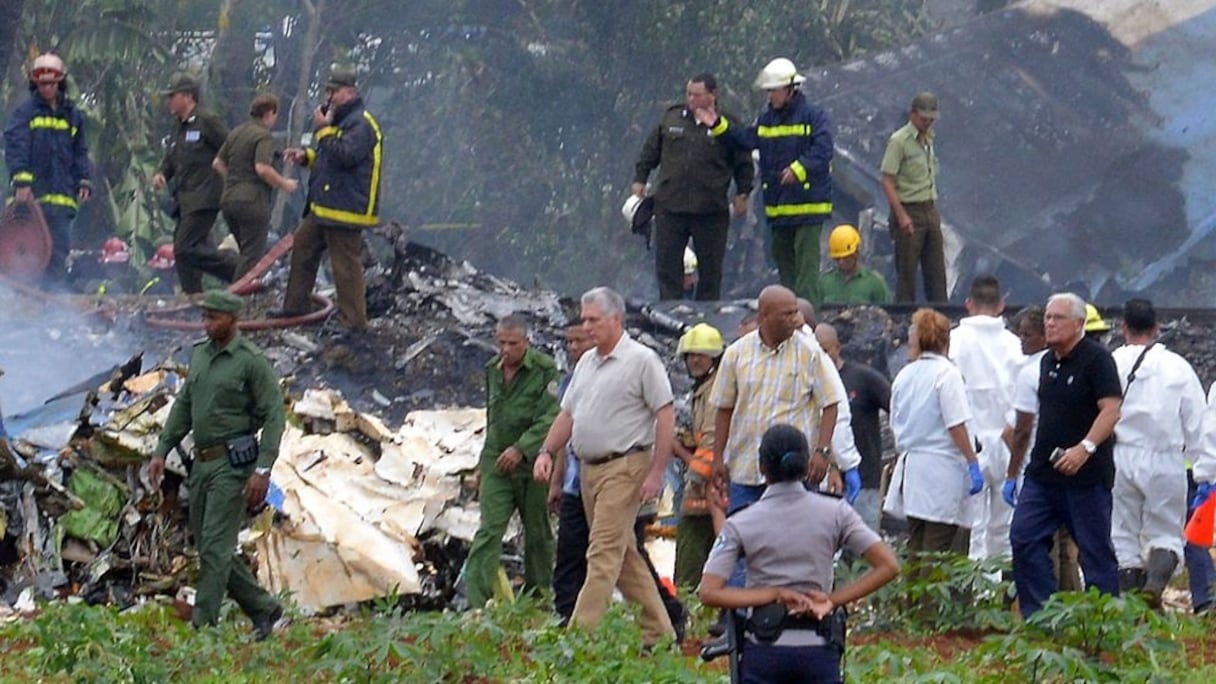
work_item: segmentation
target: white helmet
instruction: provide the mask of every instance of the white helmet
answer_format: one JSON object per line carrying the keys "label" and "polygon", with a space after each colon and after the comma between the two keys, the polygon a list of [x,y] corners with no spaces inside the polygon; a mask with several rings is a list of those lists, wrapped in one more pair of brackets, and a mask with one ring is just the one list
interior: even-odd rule
{"label": "white helmet", "polygon": [[621,209],[622,215],[627,223],[632,223],[639,206],[644,198],[633,194],[629,194]]}
{"label": "white helmet", "polygon": [[771,90],[791,86],[801,85],[806,79],[799,74],[793,62],[786,58],[776,58],[769,62],[759,73],[754,83],[755,88],[763,90]]}
{"label": "white helmet", "polygon": [[30,77],[34,82],[43,83],[59,82],[64,78],[66,71],[64,63],[58,55],[46,53],[38,56],[34,61],[30,70]]}

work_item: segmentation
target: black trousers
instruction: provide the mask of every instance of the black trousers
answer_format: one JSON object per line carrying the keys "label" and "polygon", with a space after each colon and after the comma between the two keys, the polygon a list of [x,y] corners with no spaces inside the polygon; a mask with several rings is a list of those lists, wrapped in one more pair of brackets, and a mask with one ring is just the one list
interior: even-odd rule
{"label": "black trousers", "polygon": [[237,260],[234,256],[218,252],[211,239],[211,232],[219,209],[206,209],[183,214],[178,221],[174,235],[174,258],[180,286],[185,293],[190,294],[202,292],[202,275],[207,272],[226,282],[232,282],[235,271]]}
{"label": "black trousers", "polygon": [[726,249],[730,217],[728,211],[708,214],[689,214],[668,212],[660,209],[656,211],[655,246],[655,265],[661,300],[672,300],[681,299],[683,295],[683,260],[684,250],[690,239],[698,260],[696,295],[696,300],[718,300],[721,296],[722,266]]}
{"label": "black trousers", "polygon": [[[566,621],[570,619],[579,593],[585,581],[587,572],[586,554],[588,546],[589,528],[581,497],[564,493],[560,505],[553,582],[555,611]],[[635,524],[638,548],[656,583],[661,598],[674,625],[677,618],[683,616],[683,607],[661,582],[655,569],[644,547],[644,538],[647,518],[639,518]]]}

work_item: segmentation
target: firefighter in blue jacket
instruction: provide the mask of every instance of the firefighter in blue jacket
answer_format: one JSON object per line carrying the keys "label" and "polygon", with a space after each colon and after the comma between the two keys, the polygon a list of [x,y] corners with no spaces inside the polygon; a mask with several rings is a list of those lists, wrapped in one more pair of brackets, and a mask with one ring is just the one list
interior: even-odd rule
{"label": "firefighter in blue jacket", "polygon": [[720,136],[732,147],[759,150],[759,166],[766,218],[772,230],[772,254],[777,266],[780,283],[818,306],[823,303],[819,280],[820,264],[820,235],[823,221],[832,213],[830,165],[833,154],[833,142],[829,118],[823,110],[809,102],[799,87],[805,80],[789,59],[776,58],[763,68],[755,82],[755,87],[767,91],[769,104],[751,127],[720,117],[713,107],[697,111],[697,120],[710,128],[713,135]]}
{"label": "firefighter in blue jacket", "polygon": [[5,128],[5,161],[10,174],[13,200],[20,202],[36,200],[40,205],[52,237],[52,254],[44,279],[47,285],[62,283],[66,277],[66,259],[71,247],[71,230],[79,204],[89,199],[91,191],[84,115],[66,95],[66,70],[61,57],[49,53],[38,56],[31,66],[29,88],[32,96],[14,110]]}

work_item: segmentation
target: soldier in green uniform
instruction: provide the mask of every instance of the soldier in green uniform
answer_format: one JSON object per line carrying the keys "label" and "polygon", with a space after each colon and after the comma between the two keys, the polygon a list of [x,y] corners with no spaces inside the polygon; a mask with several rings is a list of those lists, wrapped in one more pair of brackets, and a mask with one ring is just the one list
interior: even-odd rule
{"label": "soldier in green uniform", "polygon": [[486,365],[487,417],[486,437],[480,459],[480,525],[471,546],[465,568],[467,594],[471,607],[481,607],[492,596],[502,549],[502,539],[511,515],[518,509],[524,528],[525,591],[538,592],[552,584],[555,555],[555,544],[547,507],[547,486],[532,479],[532,463],[559,409],[557,399],[558,372],[554,360],[544,353],[529,347],[527,322],[517,315],[509,315],[500,321],[495,334],[500,355]]}
{"label": "soldier in green uniform", "polygon": [[196,628],[217,623],[223,595],[227,592],[252,620],[259,640],[269,637],[283,610],[274,597],[259,586],[249,567],[233,554],[246,509],[263,504],[285,424],[283,397],[275,373],[261,350],[241,336],[236,326],[242,304],[240,298],[228,292],[209,290],[201,303],[207,338],[194,345],[188,376],[170,412],[148,470],[153,486],[160,486],[166,455],[192,430],[196,447],[189,479],[189,522],[201,558],[192,623]]}
{"label": "soldier in green uniform", "polygon": [[179,281],[183,291],[189,294],[202,292],[202,273],[209,273],[227,282],[232,281],[236,265],[236,257],[218,252],[211,240],[210,233],[219,211],[223,180],[212,168],[212,162],[228,135],[228,128],[217,115],[198,107],[199,83],[188,75],[179,74],[161,94],[167,97],[168,110],[178,123],[158,172],[152,178],[153,189],[159,190],[172,183],[175,203],[174,218],[178,221],[174,236],[174,252]]}
{"label": "soldier in green uniform", "polygon": [[835,262],[837,268],[820,276],[824,303],[832,304],[890,304],[890,293],[882,276],[861,264],[859,252],[861,239],[858,230],[852,225],[842,224],[833,229],[829,237],[829,255]]}
{"label": "soldier in green uniform", "polygon": [[271,131],[278,119],[279,101],[274,95],[260,94],[255,97],[250,106],[250,119],[233,130],[229,135],[211,165],[225,179],[220,204],[224,218],[239,245],[240,257],[233,278],[239,279],[251,270],[266,252],[272,205],[272,192],[275,187],[286,193],[293,193],[298,187],[298,180],[285,178],[275,168],[275,147]]}

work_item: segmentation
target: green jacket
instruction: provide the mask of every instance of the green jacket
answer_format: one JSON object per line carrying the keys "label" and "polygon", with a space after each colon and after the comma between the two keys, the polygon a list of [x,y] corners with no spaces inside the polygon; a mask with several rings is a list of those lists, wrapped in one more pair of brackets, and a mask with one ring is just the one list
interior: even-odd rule
{"label": "green jacket", "polygon": [[274,370],[260,349],[238,334],[226,347],[219,348],[209,339],[194,344],[188,377],[180,390],[164,427],[154,454],[163,457],[178,444],[192,429],[197,448],[208,448],[240,435],[253,433],[261,429],[257,467],[271,467],[278,455],[279,445],[285,426],[283,396]]}
{"label": "green jacket", "polygon": [[212,168],[211,163],[229,135],[229,129],[218,116],[198,106],[186,121],[180,122],[171,137],[168,150],[158,170],[173,186],[179,209],[182,215],[202,210],[219,209],[224,180]]}
{"label": "green jacket", "polygon": [[635,168],[634,182],[645,183],[653,169],[658,168],[654,192],[656,205],[663,210],[677,213],[706,214],[725,212],[729,209],[728,189],[733,178],[736,186],[735,195],[748,195],[753,187],[754,167],[749,150],[731,150],[722,140],[709,134],[709,129],[698,125],[690,112],[682,104],[670,106],[644,143]]}
{"label": "green jacket", "polygon": [[820,281],[824,303],[837,304],[890,304],[890,294],[887,286],[882,277],[870,269],[860,265],[858,272],[853,277],[846,279],[837,269],[822,275]]}
{"label": "green jacket", "polygon": [[539,450],[548,431],[559,410],[557,399],[558,373],[554,360],[542,352],[529,347],[519,369],[509,385],[504,385],[501,358],[495,358],[486,364],[487,420],[486,437],[481,456],[483,464],[488,460],[492,463],[508,447],[513,445],[523,453],[526,462],[531,463]]}

